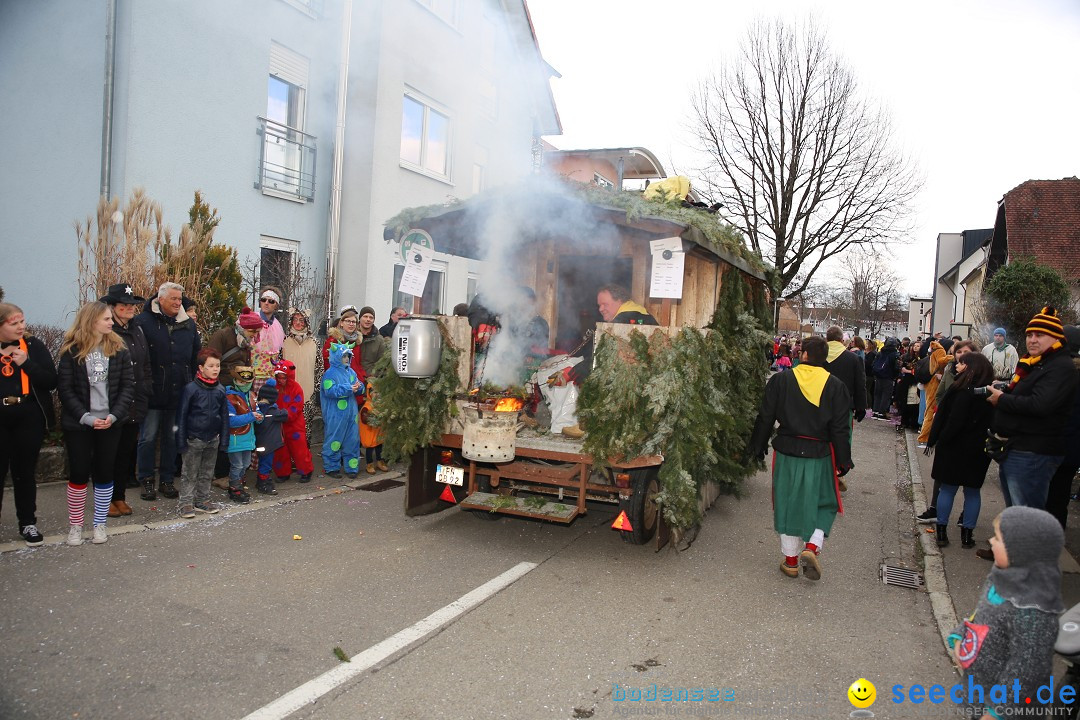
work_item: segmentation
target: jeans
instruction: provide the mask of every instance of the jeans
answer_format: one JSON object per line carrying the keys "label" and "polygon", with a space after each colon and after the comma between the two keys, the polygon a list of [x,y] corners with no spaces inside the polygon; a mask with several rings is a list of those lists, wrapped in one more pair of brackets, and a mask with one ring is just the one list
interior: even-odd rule
{"label": "jeans", "polygon": [[1040,509],[1045,508],[1051,478],[1063,460],[1063,456],[1052,456],[1023,451],[1010,450],[1005,458],[999,465],[999,475],[1003,494],[1007,507],[1015,505],[1033,507]]}
{"label": "jeans", "polygon": [[[161,484],[173,484],[176,454],[175,443],[175,423],[176,407],[150,408],[142,424],[137,453],[137,468],[138,478],[141,483],[154,482],[155,466],[160,458],[158,470]],[[158,440],[160,436],[160,456],[157,452]]]}
{"label": "jeans", "polygon": [[875,378],[873,412],[880,414],[888,414],[890,409],[895,380],[891,378]]}
{"label": "jeans", "polygon": [[210,488],[219,441],[218,437],[208,441],[189,436],[187,443],[187,448],[183,455],[184,462],[179,484],[179,506],[192,505],[196,502],[205,503],[210,500]]}
{"label": "jeans", "polygon": [[[976,525],[981,508],[981,493],[979,488],[964,487],[964,505],[961,518],[961,526],[966,529],[974,529]],[[948,525],[955,496],[959,486],[946,484],[941,484],[937,496],[937,523],[941,525]]]}
{"label": "jeans", "polygon": [[242,480],[247,469],[250,466],[252,450],[241,450],[228,453],[229,463],[230,463],[229,480],[230,489],[241,489],[243,484]]}

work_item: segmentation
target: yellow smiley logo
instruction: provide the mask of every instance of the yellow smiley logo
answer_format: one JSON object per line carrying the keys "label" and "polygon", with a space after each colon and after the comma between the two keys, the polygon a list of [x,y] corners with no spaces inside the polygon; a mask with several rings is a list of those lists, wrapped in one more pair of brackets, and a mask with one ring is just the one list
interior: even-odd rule
{"label": "yellow smiley logo", "polygon": [[851,685],[848,689],[848,699],[855,708],[864,709],[870,707],[876,699],[876,690],[875,686],[864,678],[860,678]]}

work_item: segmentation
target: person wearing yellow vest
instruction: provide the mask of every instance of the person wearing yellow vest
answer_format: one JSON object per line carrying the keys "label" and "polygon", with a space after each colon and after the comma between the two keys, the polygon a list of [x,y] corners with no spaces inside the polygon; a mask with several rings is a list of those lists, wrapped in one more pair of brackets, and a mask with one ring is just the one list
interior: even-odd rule
{"label": "person wearing yellow vest", "polygon": [[782,554],[781,572],[790,577],[798,577],[800,562],[805,577],[814,581],[821,577],[820,551],[838,512],[844,512],[837,481],[853,467],[849,440],[851,396],[845,383],[824,370],[828,352],[826,341],[819,336],[803,340],[799,365],[789,372],[775,374],[767,383],[763,400],[748,447],[748,458],[764,459],[775,423],[779,420],[779,428],[772,442],[774,453],[772,468],[774,528],[779,535]]}
{"label": "person wearing yellow vest", "polygon": [[57,385],[57,371],[49,350],[41,340],[26,333],[26,323],[23,311],[15,304],[0,302],[0,503],[2,503],[4,477],[11,471],[17,517],[21,535],[28,546],[40,546],[45,542],[37,527],[36,508],[36,465],[47,428],[55,422],[51,392]]}

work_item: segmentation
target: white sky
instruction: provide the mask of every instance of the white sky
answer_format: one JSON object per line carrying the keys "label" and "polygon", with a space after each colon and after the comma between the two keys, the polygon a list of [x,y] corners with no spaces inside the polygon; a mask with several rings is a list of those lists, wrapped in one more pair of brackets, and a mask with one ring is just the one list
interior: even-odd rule
{"label": "white sky", "polygon": [[1027,179],[1056,179],[1080,174],[1080,0],[917,0],[885,2],[842,0],[528,0],[542,55],[563,77],[551,79],[564,135],[547,139],[561,149],[642,146],[656,153],[669,175],[692,169],[696,161],[685,125],[691,116],[688,95],[699,79],[732,54],[751,20],[759,16],[807,17],[810,13],[827,33],[832,46],[853,69],[865,93],[884,104],[892,116],[898,145],[915,159],[926,181],[915,207],[915,230],[910,244],[896,249],[895,262],[909,294],[931,294],[937,233],[992,227],[999,198]]}

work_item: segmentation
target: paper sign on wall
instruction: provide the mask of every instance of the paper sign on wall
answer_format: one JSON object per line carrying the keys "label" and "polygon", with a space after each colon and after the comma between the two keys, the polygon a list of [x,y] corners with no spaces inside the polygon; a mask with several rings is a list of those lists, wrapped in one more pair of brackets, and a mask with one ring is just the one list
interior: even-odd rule
{"label": "paper sign on wall", "polygon": [[423,295],[434,254],[434,249],[415,243],[410,249],[398,288],[399,292],[419,297]]}
{"label": "paper sign on wall", "polygon": [[685,255],[681,238],[677,237],[673,237],[650,241],[652,256],[652,274],[649,296],[655,298],[681,298],[685,263]]}

